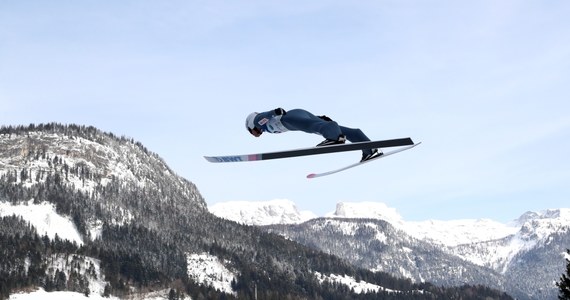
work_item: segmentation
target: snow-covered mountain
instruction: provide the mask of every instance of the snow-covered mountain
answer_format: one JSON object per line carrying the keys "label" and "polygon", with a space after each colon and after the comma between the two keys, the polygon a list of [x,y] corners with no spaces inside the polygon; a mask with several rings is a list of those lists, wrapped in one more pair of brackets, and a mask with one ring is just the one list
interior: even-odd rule
{"label": "snow-covered mountain", "polygon": [[[36,125],[0,128],[0,299],[11,297],[22,299],[83,296],[128,298],[132,299],[190,297],[194,299],[217,299],[228,298],[251,299],[256,295],[261,299],[304,299],[309,298],[354,299],[358,293],[373,293],[372,297],[380,298],[397,293],[399,298],[427,299],[442,298],[449,294],[466,296],[474,294],[493,299],[505,298],[499,291],[477,286],[442,288],[427,284],[420,285],[352,265],[346,261],[257,228],[222,219],[208,212],[204,201],[194,184],[174,173],[161,158],[134,140],[104,132],[92,127],[51,123]],[[276,220],[297,223],[311,217],[297,210],[291,202],[275,201],[281,208],[259,209]],[[76,292],[72,294],[48,294],[56,291]],[[36,291],[27,295],[19,292]]]}
{"label": "snow-covered mountain", "polygon": [[[480,283],[483,277],[491,277],[504,282],[495,286],[523,298],[549,299],[556,296],[555,282],[563,271],[565,249],[570,243],[570,208],[553,209],[539,212],[527,212],[517,219],[507,224],[487,219],[452,220],[448,221],[431,220],[416,222],[405,221],[398,212],[382,203],[363,202],[361,203],[338,203],[335,211],[325,215],[326,219],[313,220],[301,225],[279,226],[270,226],[270,230],[309,245],[321,245],[322,249],[347,259],[358,265],[374,270],[388,271],[395,275],[407,277],[417,281],[424,280],[444,284],[463,279],[471,283]],[[382,250],[371,249],[366,253],[358,241],[346,242],[347,236],[355,236],[362,237],[364,232],[370,232],[369,237],[382,245]],[[438,278],[446,273],[432,272],[436,265],[424,262],[427,259],[461,269],[462,277],[448,272],[448,278]],[[363,259],[358,256],[367,256],[382,255],[382,263],[375,265],[374,260]],[[408,254],[430,249],[429,258]],[[415,260],[419,259],[424,260],[423,268],[416,263],[410,264],[403,263],[410,259]],[[271,203],[261,204],[256,202],[254,206],[264,206],[266,211],[279,211],[270,207]],[[249,211],[251,203],[241,202],[241,210]],[[389,226],[383,227],[369,220],[379,220],[387,222]],[[254,211],[262,215],[248,218],[266,219],[263,211]],[[219,203],[216,210],[223,210],[224,203]],[[393,269],[385,267],[394,264],[400,267]],[[272,215],[272,220],[280,220],[279,216]],[[432,255],[437,248],[442,254]],[[330,235],[330,231],[337,231],[338,235]],[[399,233],[391,235],[392,229]],[[405,257],[397,253],[408,253]],[[327,243],[322,239],[331,239]],[[446,260],[453,263],[441,263]],[[342,241],[337,246],[335,241]],[[467,274],[471,272],[479,275]],[[235,215],[234,220],[239,221]]]}
{"label": "snow-covered mountain", "polygon": [[294,202],[289,200],[281,199],[259,202],[238,201],[226,202],[212,205],[208,208],[210,212],[220,217],[240,223],[248,225],[292,224],[301,223],[317,217],[315,214],[309,211],[299,211]]}
{"label": "snow-covered mountain", "polygon": [[387,221],[395,227],[418,239],[427,240],[447,246],[453,246],[470,243],[487,241],[502,238],[515,233],[519,229],[515,226],[501,223],[487,219],[475,219],[453,220],[448,221],[430,220],[417,222],[405,221],[395,208],[391,208],[383,203],[369,202],[351,203],[341,202],[338,203],[334,212],[326,215],[327,217],[340,218],[369,218]]}
{"label": "snow-covered mountain", "polygon": [[[567,233],[570,227],[570,208],[552,209],[539,212],[527,212],[512,222],[505,224],[487,219],[473,219],[442,221],[432,220],[417,222],[405,222],[395,209],[388,207],[382,203],[364,202],[366,203],[338,203],[335,212],[327,215],[331,217],[354,218],[370,218],[384,220],[413,237],[418,239],[440,244],[451,253],[478,265],[489,267],[502,273],[506,272],[509,263],[518,253],[532,249],[538,245],[545,244],[552,235]],[[487,249],[483,254],[477,247],[471,246],[478,244],[485,244]],[[490,243],[494,241],[502,241],[500,242]]]}

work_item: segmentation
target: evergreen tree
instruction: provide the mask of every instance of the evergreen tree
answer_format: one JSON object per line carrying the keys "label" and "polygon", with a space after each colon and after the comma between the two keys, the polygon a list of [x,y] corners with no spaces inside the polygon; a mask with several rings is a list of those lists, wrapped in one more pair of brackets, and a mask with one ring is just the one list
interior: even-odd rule
{"label": "evergreen tree", "polygon": [[177,299],[175,290],[174,289],[170,289],[169,295],[168,296],[168,300],[175,300]]}
{"label": "evergreen tree", "polygon": [[[561,300],[570,300],[570,259],[566,258],[567,265],[566,268],[566,274],[562,274],[560,281],[557,285],[559,289],[559,294],[558,298]],[[567,249],[567,253],[570,258],[570,249]]]}

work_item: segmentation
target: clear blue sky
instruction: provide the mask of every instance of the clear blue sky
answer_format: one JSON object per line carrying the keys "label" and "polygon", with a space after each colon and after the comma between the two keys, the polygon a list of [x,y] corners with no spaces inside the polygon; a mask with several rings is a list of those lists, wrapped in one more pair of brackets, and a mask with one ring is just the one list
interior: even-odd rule
{"label": "clear blue sky", "polygon": [[[92,125],[106,131],[134,138],[165,159],[174,171],[196,184],[209,204],[235,200],[261,201],[282,198],[296,202],[299,208],[322,215],[333,210],[337,202],[378,201],[395,208],[406,220],[487,218],[508,222],[528,210],[569,207],[570,197],[570,1],[561,1],[116,1],[16,1],[0,0],[0,124],[7,125],[54,122]],[[343,173],[319,179],[306,180],[307,173],[327,171],[360,159],[358,152],[251,163],[213,164],[204,161],[203,155],[243,154],[313,146],[322,140],[319,136],[293,132],[252,138],[244,129],[244,118],[251,112],[277,108],[304,108],[318,114],[327,114],[345,126],[361,128],[372,139],[411,137],[423,144],[412,150]]]}

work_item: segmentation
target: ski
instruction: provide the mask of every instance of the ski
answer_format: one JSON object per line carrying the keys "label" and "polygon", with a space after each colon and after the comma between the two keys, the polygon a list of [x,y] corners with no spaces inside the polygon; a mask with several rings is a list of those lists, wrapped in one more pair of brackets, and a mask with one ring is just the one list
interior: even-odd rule
{"label": "ski", "polygon": [[396,147],[402,146],[415,145],[410,137],[404,138],[387,140],[340,144],[336,145],[317,147],[306,148],[274,152],[240,155],[218,156],[203,156],[207,161],[217,163],[240,162],[265,160],[295,157],[340,152],[366,149]]}
{"label": "ski", "polygon": [[326,172],[320,173],[312,173],[306,176],[310,179],[321,177],[337,173],[354,167],[360,166],[373,161],[404,151],[413,148],[418,145],[422,143],[418,141],[418,143],[404,147],[401,148],[396,150],[386,152],[382,155],[366,161],[354,163],[350,165],[341,168]]}

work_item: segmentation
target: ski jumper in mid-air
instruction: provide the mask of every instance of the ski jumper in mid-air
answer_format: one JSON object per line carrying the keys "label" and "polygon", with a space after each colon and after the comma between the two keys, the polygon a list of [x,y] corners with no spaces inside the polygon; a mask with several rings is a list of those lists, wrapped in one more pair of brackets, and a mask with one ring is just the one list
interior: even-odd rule
{"label": "ski jumper in mid-air", "polygon": [[[317,147],[339,144],[344,144],[346,140],[353,142],[365,142],[370,140],[360,129],[341,126],[336,122],[325,116],[317,116],[303,109],[293,109],[286,112],[282,107],[277,109],[261,113],[255,112],[248,115],[246,119],[246,128],[253,136],[258,137],[264,132],[275,133],[280,133],[288,131],[300,131],[322,135],[326,139],[317,145]],[[363,149],[361,162],[380,156],[384,153],[376,149]]]}

